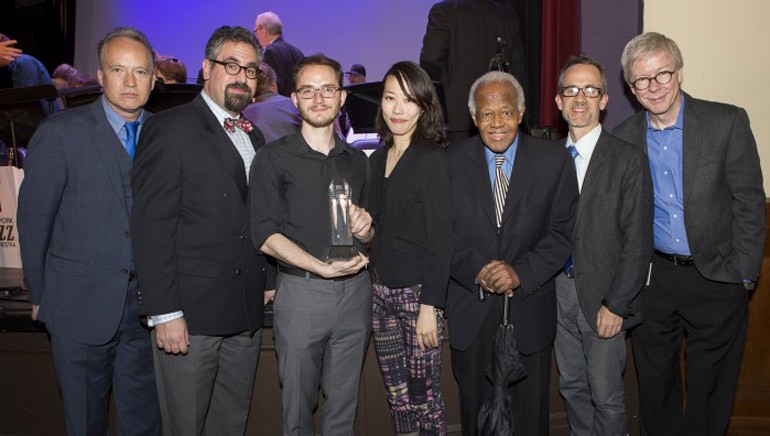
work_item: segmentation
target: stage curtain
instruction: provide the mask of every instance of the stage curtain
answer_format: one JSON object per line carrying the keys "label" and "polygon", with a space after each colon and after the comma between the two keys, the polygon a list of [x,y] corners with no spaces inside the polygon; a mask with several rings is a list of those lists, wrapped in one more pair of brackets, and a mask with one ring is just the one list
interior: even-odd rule
{"label": "stage curtain", "polygon": [[580,46],[580,0],[543,0],[542,21],[542,45],[540,99],[540,124],[544,126],[563,127],[559,129],[562,137],[566,134],[563,128],[564,124],[561,120],[561,115],[553,100],[557,92],[557,82],[560,69],[569,56],[579,54]]}

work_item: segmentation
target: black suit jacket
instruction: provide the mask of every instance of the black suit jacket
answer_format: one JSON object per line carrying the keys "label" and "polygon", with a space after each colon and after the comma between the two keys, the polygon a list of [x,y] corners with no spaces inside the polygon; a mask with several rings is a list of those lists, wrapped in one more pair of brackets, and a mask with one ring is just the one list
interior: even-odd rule
{"label": "black suit jacket", "polygon": [[420,64],[428,73],[433,80],[440,81],[444,86],[449,127],[453,131],[468,131],[474,129],[467,105],[470,88],[474,81],[489,70],[490,61],[498,51],[497,37],[501,37],[505,43],[507,58],[511,68],[511,72],[524,86],[525,54],[522,39],[522,32],[516,11],[513,7],[491,0],[445,0],[434,5],[430,10],[427,27],[420,56]]}
{"label": "black suit jacket", "polygon": [[[136,152],[132,176],[134,207],[131,221],[134,246],[134,255],[143,296],[142,314],[157,315],[183,310],[190,334],[216,336],[255,331],[262,326],[265,277],[265,258],[257,254],[250,240],[250,226],[246,176],[243,160],[200,94],[190,103],[156,114],[144,127]],[[257,128],[250,135],[255,150],[264,145],[264,138]]]}
{"label": "black suit jacket", "polygon": [[616,138],[603,129],[594,150],[583,183],[575,222],[573,255],[576,287],[580,304],[588,323],[596,331],[596,317],[601,305],[606,305],[610,311],[624,318],[623,327],[628,328],[640,322],[642,318],[639,296],[645,282],[652,253],[652,187],[648,161],[643,153],[637,148]]}
{"label": "black suit jacket", "polygon": [[471,345],[493,304],[500,304],[501,298],[492,297],[480,302],[475,278],[483,266],[495,259],[501,259],[512,265],[519,277],[521,285],[515,292],[511,307],[511,318],[520,350],[525,355],[543,350],[554,340],[556,325],[556,313],[554,277],[562,269],[572,250],[572,235],[578,198],[577,181],[572,158],[565,148],[554,142],[534,138],[519,132],[519,140],[499,234],[496,225],[493,196],[482,142],[478,136],[449,147],[448,151],[452,181],[452,213],[455,239],[447,306],[452,347],[463,351]]}
{"label": "black suit jacket", "polygon": [[[745,110],[731,105],[696,99],[684,93],[684,105],[682,159],[682,174],[685,229],[695,265],[700,273],[710,280],[732,283],[741,283],[743,279],[756,280],[760,271],[765,238],[765,196],[757,148]],[[618,137],[635,145],[647,153],[647,127],[645,111],[632,116],[617,127],[615,133]]]}
{"label": "black suit jacket", "polygon": [[282,37],[279,37],[268,45],[264,50],[263,62],[267,64],[274,69],[276,73],[278,93],[284,96],[289,97],[294,90],[293,77],[293,69],[297,62],[305,57],[301,50],[285,41]]}
{"label": "black suit jacket", "polygon": [[370,253],[370,269],[387,287],[403,287],[422,283],[420,303],[444,308],[452,254],[451,197],[450,178],[445,150],[431,141],[417,141],[409,146],[387,179],[385,175],[388,147],[383,147],[375,151],[370,158],[372,171],[370,184],[369,211],[372,216],[376,230]]}

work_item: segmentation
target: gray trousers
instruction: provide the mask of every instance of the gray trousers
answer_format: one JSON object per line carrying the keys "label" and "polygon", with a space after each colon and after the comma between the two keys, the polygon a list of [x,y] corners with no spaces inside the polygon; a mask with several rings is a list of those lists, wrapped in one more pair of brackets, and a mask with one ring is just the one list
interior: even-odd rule
{"label": "gray trousers", "polygon": [[279,273],[274,308],[274,329],[283,399],[283,434],[294,436],[315,435],[313,411],[317,403],[319,384],[322,385],[325,401],[322,417],[321,434],[325,436],[338,436],[353,435],[361,370],[368,343],[371,326],[372,296],[371,280],[368,272],[364,271],[354,277],[339,281],[300,277]]}
{"label": "gray trousers", "polygon": [[610,339],[599,338],[592,327],[596,322],[595,314],[589,321],[584,315],[578,299],[574,280],[561,273],[556,279],[557,305],[557,329],[555,341],[555,353],[559,375],[560,391],[565,401],[572,436],[626,436],[626,419],[623,375],[626,361],[625,330]]}
{"label": "gray trousers", "polygon": [[[191,336],[187,355],[168,354],[154,346],[154,358],[163,432],[163,436],[222,435],[243,435],[246,427],[261,342],[261,328],[251,337],[248,331],[230,336]],[[152,340],[154,345],[156,341],[154,330]]]}

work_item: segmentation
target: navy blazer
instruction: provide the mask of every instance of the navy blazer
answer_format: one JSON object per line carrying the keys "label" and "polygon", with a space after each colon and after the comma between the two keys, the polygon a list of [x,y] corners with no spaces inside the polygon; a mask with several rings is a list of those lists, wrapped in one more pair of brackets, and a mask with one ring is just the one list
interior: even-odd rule
{"label": "navy blazer", "polygon": [[511,317],[520,351],[527,355],[545,349],[554,340],[556,325],[556,306],[554,278],[562,269],[572,250],[572,236],[578,197],[577,181],[573,161],[568,151],[557,143],[535,138],[518,132],[519,141],[499,232],[496,225],[494,201],[483,144],[478,135],[448,148],[452,189],[452,212],[454,232],[454,249],[446,310],[449,320],[452,348],[466,350],[476,337],[493,304],[501,304],[502,297],[493,296],[479,302],[476,277],[483,266],[496,258],[512,264],[522,285],[514,291]]}
{"label": "navy blazer", "polygon": [[25,178],[20,188],[18,214],[18,223],[23,267],[31,302],[41,307],[37,318],[45,323],[49,332],[68,340],[91,345],[102,345],[114,336],[120,322],[126,301],[132,264],[129,218],[132,206],[130,183],[131,160],[107,119],[100,99],[89,105],[68,110],[49,117],[41,123],[31,140],[25,165]]}

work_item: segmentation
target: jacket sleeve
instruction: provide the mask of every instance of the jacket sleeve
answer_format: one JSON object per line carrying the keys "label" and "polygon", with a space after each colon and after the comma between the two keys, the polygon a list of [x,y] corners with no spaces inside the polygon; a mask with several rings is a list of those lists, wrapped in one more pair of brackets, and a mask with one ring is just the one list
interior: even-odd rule
{"label": "jacket sleeve", "polygon": [[441,81],[441,73],[445,64],[451,38],[450,21],[446,11],[441,3],[437,3],[431,9],[429,13],[427,26],[423,41],[423,46],[420,55],[420,66],[428,73],[432,80]]}

